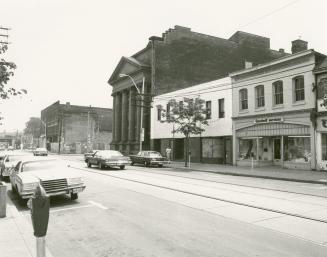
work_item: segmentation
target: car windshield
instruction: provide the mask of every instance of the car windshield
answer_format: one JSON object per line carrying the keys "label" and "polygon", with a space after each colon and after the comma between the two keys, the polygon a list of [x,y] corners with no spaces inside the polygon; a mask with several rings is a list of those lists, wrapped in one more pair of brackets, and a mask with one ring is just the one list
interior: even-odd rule
{"label": "car windshield", "polygon": [[120,152],[116,151],[102,151],[104,152],[99,152],[98,154],[103,157],[106,158],[115,157],[119,157],[123,156]]}
{"label": "car windshield", "polygon": [[37,148],[36,151],[48,151],[44,148]]}
{"label": "car windshield", "polygon": [[21,171],[24,172],[32,171],[41,170],[59,169],[65,166],[65,164],[59,160],[48,160],[44,161],[36,161],[28,162],[24,163]]}
{"label": "car windshield", "polygon": [[149,155],[151,157],[162,157],[162,155],[158,152],[150,152]]}

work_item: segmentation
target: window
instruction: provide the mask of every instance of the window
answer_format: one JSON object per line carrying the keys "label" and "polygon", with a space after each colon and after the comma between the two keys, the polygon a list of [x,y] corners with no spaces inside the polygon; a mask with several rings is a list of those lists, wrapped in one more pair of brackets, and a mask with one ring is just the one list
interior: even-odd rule
{"label": "window", "polygon": [[311,154],[310,137],[308,136],[285,136],[284,139],[284,160],[286,161],[299,162],[305,162],[307,163],[311,161]]}
{"label": "window", "polygon": [[239,138],[238,160],[252,159],[252,157],[255,161],[257,158],[257,138]]}
{"label": "window", "polygon": [[301,101],[305,100],[304,83],[304,78],[303,76],[299,76],[294,78],[293,77],[294,93],[294,101]]}
{"label": "window", "polygon": [[321,144],[322,150],[321,148],[322,155],[322,159],[323,161],[327,161],[327,133],[322,133],[321,136]]}
{"label": "window", "polygon": [[281,81],[277,81],[273,83],[273,97],[274,105],[284,104],[283,103],[283,82]]}
{"label": "window", "polygon": [[264,93],[264,85],[260,85],[255,87],[256,102],[256,106],[257,108],[261,107],[264,107],[265,106]]}
{"label": "window", "polygon": [[170,105],[169,102],[166,106],[166,117],[168,121],[170,118]]}
{"label": "window", "polygon": [[240,109],[243,110],[248,109],[248,98],[247,89],[242,89],[239,91],[240,101]]}
{"label": "window", "polygon": [[158,106],[157,113],[157,120],[160,121],[161,121],[162,113],[162,109],[159,107]]}
{"label": "window", "polygon": [[219,118],[223,118],[225,117],[224,98],[223,99],[219,99],[218,102],[218,108],[219,108],[218,112],[218,116]]}
{"label": "window", "polygon": [[206,101],[206,112],[207,110],[206,115],[206,119],[211,119],[211,101]]}
{"label": "window", "polygon": [[179,111],[180,113],[183,109],[183,101],[179,101]]}

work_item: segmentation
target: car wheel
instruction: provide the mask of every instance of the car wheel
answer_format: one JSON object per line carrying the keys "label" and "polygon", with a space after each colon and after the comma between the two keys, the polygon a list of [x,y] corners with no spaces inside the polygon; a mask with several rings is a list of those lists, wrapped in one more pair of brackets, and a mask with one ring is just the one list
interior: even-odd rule
{"label": "car wheel", "polygon": [[158,167],[161,168],[164,166],[161,164],[159,164]]}
{"label": "car wheel", "polygon": [[101,162],[99,164],[99,169],[102,170],[104,168]]}
{"label": "car wheel", "polygon": [[131,162],[131,166],[134,166],[134,162]]}
{"label": "car wheel", "polygon": [[125,169],[125,165],[123,165],[119,167],[121,168],[119,169],[124,170]]}
{"label": "car wheel", "polygon": [[78,199],[78,194],[76,193],[71,193],[71,200],[75,200]]}
{"label": "car wheel", "polygon": [[88,160],[87,162],[87,167],[91,168],[92,166],[92,165]]}

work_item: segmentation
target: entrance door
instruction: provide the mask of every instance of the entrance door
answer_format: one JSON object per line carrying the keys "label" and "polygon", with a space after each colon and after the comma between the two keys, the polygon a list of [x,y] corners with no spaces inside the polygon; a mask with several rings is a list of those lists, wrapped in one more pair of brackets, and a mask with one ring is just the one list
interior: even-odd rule
{"label": "entrance door", "polygon": [[274,164],[280,164],[281,162],[281,139],[279,138],[274,138],[273,141],[273,160]]}

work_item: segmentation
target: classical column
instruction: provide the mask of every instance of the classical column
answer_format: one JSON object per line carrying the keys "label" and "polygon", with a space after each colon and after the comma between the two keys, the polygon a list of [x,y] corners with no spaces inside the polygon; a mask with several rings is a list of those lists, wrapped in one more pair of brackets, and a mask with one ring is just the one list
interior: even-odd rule
{"label": "classical column", "polygon": [[128,130],[128,139],[129,143],[131,143],[135,141],[135,122],[136,108],[134,99],[135,97],[135,92],[132,87],[131,89],[130,87],[129,94],[129,114],[128,121],[129,119],[128,125],[129,123]]}
{"label": "classical column", "polygon": [[117,143],[121,141],[121,107],[121,93],[117,93],[116,95],[115,108],[115,138]]}
{"label": "classical column", "polygon": [[[136,122],[135,137],[135,141],[138,142],[139,142],[140,138],[140,123],[141,113],[141,109],[140,105],[141,103],[140,101],[136,101]],[[136,99],[138,99],[137,97]]]}
{"label": "classical column", "polygon": [[128,138],[128,109],[129,111],[128,104],[129,104],[128,99],[128,90],[127,92],[126,90],[122,92],[122,106],[121,104],[122,111],[121,128],[122,133],[121,137],[121,141],[126,142]]}
{"label": "classical column", "polygon": [[116,141],[115,134],[116,136],[115,129],[115,119],[116,105],[115,107],[116,99],[116,95],[113,95],[113,108],[112,123],[112,143],[115,143]]}

